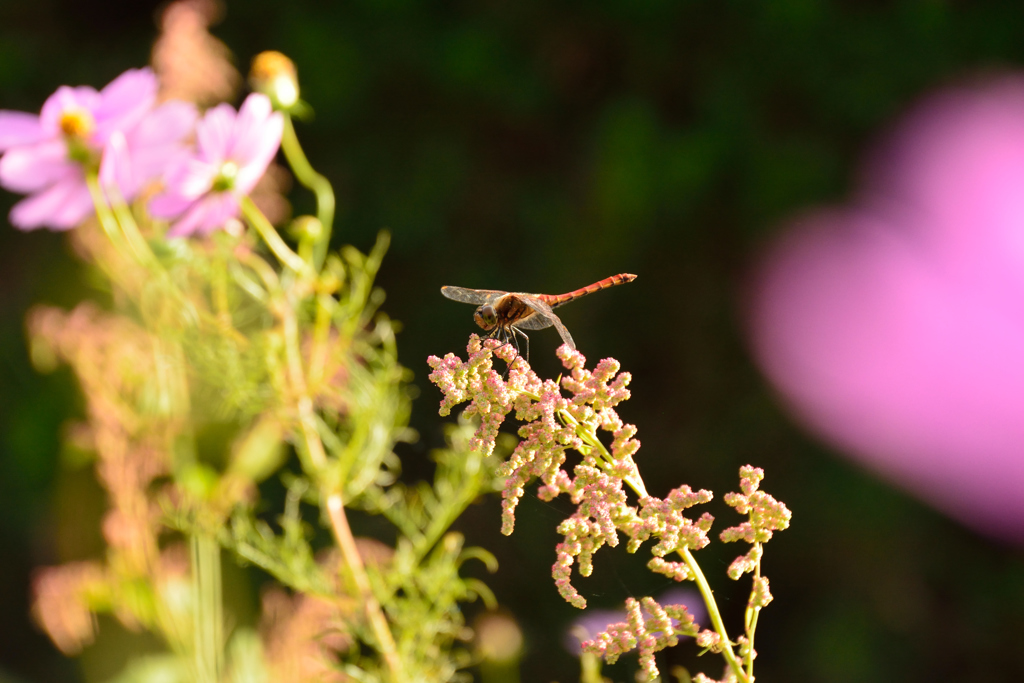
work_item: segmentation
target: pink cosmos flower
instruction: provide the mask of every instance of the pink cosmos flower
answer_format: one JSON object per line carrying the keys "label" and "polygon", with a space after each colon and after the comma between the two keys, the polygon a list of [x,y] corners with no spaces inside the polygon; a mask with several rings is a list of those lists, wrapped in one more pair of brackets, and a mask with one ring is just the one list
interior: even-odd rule
{"label": "pink cosmos flower", "polygon": [[131,200],[150,181],[159,176],[168,160],[179,150],[181,141],[191,130],[197,116],[192,106],[182,102],[168,102],[155,109],[157,79],[149,69],[126,71],[99,92],[90,87],[61,87],[45,102],[39,115],[10,111],[0,111],[0,184],[8,190],[31,195],[14,206],[10,215],[11,223],[24,230],[40,228],[68,229],[78,224],[94,210],[86,179],[86,172],[98,172],[103,186],[115,186],[124,199]]}
{"label": "pink cosmos flower", "polygon": [[270,100],[264,94],[250,94],[238,112],[225,103],[210,109],[196,127],[197,146],[195,154],[179,161],[168,172],[165,178],[166,189],[149,203],[152,216],[173,219],[174,223],[167,235],[175,237],[197,233],[206,234],[225,225],[239,214],[241,198],[249,194],[264,173],[279,148],[283,127],[283,119],[280,113],[273,112]]}
{"label": "pink cosmos flower", "polygon": [[938,93],[917,108],[870,160],[860,194],[852,206],[815,211],[797,220],[767,255],[754,281],[749,319],[754,349],[761,366],[804,424],[864,464],[965,523],[987,534],[1024,542],[1024,80],[1018,77]]}

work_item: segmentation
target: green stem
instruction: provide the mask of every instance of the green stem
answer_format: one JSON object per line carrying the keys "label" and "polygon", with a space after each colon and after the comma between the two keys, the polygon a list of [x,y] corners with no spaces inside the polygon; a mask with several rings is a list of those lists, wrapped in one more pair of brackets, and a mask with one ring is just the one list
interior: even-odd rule
{"label": "green stem", "polygon": [[[754,637],[760,610],[760,607],[753,606],[754,600],[754,593],[752,588],[752,590],[745,616],[745,630],[747,638],[748,652],[745,659],[747,674],[749,679],[753,680]],[[753,583],[755,587],[758,585],[761,573],[760,570],[760,553],[759,553],[754,572]],[[759,550],[761,546],[760,542],[755,542],[754,546]]]}
{"label": "green stem", "polygon": [[86,182],[101,226],[115,247],[120,251],[126,246],[121,232],[118,228],[118,225],[99,183],[98,176],[95,172],[88,172],[86,176]]}
{"label": "green stem", "polygon": [[323,231],[316,243],[314,250],[314,268],[319,271],[324,262],[330,241],[335,209],[335,198],[331,184],[328,180],[313,169],[301,147],[290,116],[285,115],[281,146],[287,160],[299,182],[314,193],[317,203],[317,217],[321,224]]}
{"label": "green stem", "polygon": [[197,683],[217,683],[223,668],[223,630],[221,580],[220,548],[214,537],[201,533],[194,533],[190,539],[194,606],[193,615],[193,664]]}
{"label": "green stem", "polygon": [[249,197],[243,197],[240,202],[243,213],[249,222],[253,226],[276,257],[287,267],[297,273],[301,273],[310,267],[284,242],[274,227]]}
{"label": "green stem", "polygon": [[111,198],[111,206],[124,235],[139,261],[145,265],[156,263],[156,258],[140,231],[133,215],[130,209],[116,186],[112,185],[105,188],[106,195]]}
{"label": "green stem", "polygon": [[732,648],[727,632],[712,591],[702,571],[688,548],[683,548],[677,551],[681,556],[689,569],[701,593],[708,611],[708,615],[715,630],[721,638],[721,642],[723,647],[722,654],[740,682],[747,682],[751,680],[744,671]]}
{"label": "green stem", "polygon": [[335,306],[335,300],[328,294],[319,294],[317,298],[312,350],[310,356],[309,383],[318,387],[325,379],[324,375],[327,362],[328,346],[331,328],[332,312]]}
{"label": "green stem", "polygon": [[606,679],[601,676],[602,660],[598,655],[587,652],[582,652],[580,656],[581,674],[580,683],[603,683]]}
{"label": "green stem", "polygon": [[746,668],[748,680],[753,681],[754,647],[754,633],[757,624],[760,608],[755,608],[750,622],[750,626],[748,630],[748,641],[749,651],[746,657]]}
{"label": "green stem", "polygon": [[232,322],[228,284],[228,270],[227,259],[223,253],[217,253],[212,260],[211,287],[211,293],[217,317],[221,320],[225,327],[230,327]]}

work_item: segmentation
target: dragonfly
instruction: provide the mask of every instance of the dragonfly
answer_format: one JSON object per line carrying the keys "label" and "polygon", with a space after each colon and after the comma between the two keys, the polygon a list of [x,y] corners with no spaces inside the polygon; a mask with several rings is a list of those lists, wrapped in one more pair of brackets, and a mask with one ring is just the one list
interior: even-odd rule
{"label": "dragonfly", "polygon": [[453,300],[478,306],[474,314],[474,319],[478,326],[488,333],[487,338],[495,338],[504,343],[513,343],[519,353],[519,339],[523,340],[526,352],[523,356],[529,363],[529,340],[524,330],[539,330],[554,326],[565,343],[574,351],[576,347],[572,337],[553,309],[597,291],[633,281],[638,276],[624,273],[611,276],[587,286],[559,295],[537,294],[445,286],[441,288],[442,295]]}

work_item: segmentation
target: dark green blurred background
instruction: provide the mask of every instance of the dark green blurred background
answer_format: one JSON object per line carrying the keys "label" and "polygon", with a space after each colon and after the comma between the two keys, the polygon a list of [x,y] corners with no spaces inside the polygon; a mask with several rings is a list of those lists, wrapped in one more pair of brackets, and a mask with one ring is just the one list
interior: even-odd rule
{"label": "dark green blurred background", "polygon": [[[848,682],[1024,681],[1024,558],[1019,550],[977,537],[884,484],[800,433],[783,413],[746,353],[736,314],[744,271],[786,217],[817,203],[842,201],[866,144],[918,97],[939,85],[982,71],[1017,69],[1024,63],[1024,4],[992,1],[627,0],[427,2],[423,0],[359,0],[335,2],[249,0],[232,2],[215,33],[231,47],[243,72],[256,52],[276,48],[293,57],[316,118],[298,131],[315,165],[334,182],[341,202],[335,239],[367,250],[382,227],[392,230],[393,244],[380,278],[389,314],[402,322],[401,357],[420,387],[413,421],[422,441],[402,451],[407,472],[429,474],[427,451],[440,444],[439,393],[426,382],[426,355],[464,351],[473,309],[441,298],[442,284],[559,293],[618,272],[638,273],[638,281],[564,308],[563,319],[590,360],[613,355],[633,374],[633,398],[620,412],[640,429],[639,466],[656,496],[683,482],[722,493],[735,487],[737,467],[748,462],[767,469],[765,487],[794,510],[794,526],[769,545],[764,565],[777,600],[760,617],[758,680]],[[99,681],[117,667],[93,652],[79,664],[61,657],[28,618],[28,580],[33,567],[98,554],[100,534],[81,525],[102,511],[103,494],[60,445],[61,426],[82,409],[69,373],[40,376],[28,364],[22,320],[32,303],[74,304],[89,287],[61,235],[2,228],[0,241],[0,681]],[[0,4],[0,108],[35,111],[60,83],[102,85],[125,69],[147,63],[157,4],[143,1],[3,0]],[[497,500],[475,506],[459,528],[498,555],[502,569],[486,579],[527,633],[523,681],[578,681],[577,663],[561,646],[562,634],[576,612],[559,598],[550,580],[557,526],[567,507],[525,500],[514,537],[501,537]],[[668,584],[643,570],[644,560],[618,549],[600,551],[594,576],[576,583],[593,606],[619,606],[626,597],[658,593]],[[733,625],[738,625],[747,594],[723,575],[737,549],[716,543],[699,554]],[[555,375],[557,336],[551,330],[532,334],[533,363],[542,374]],[[261,575],[236,571],[239,621],[251,620]],[[635,657],[606,671],[617,681],[630,681]],[[696,664],[690,644],[659,661]],[[718,529],[736,519],[717,502]],[[709,656],[699,661],[716,677],[721,666]],[[309,210],[306,197],[295,196],[297,210]],[[4,215],[15,197],[1,195]]]}

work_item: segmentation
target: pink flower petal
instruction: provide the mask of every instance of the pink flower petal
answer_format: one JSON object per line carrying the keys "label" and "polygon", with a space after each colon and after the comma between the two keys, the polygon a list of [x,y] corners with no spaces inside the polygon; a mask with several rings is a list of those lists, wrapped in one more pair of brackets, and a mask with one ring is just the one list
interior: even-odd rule
{"label": "pink flower petal", "polygon": [[196,127],[197,145],[199,158],[212,164],[220,165],[227,158],[236,116],[233,108],[226,104],[222,104],[207,111],[205,115]]}
{"label": "pink flower petal", "polygon": [[44,227],[64,230],[74,227],[83,221],[92,212],[92,200],[84,183],[80,178],[76,180],[71,179],[60,182],[17,203],[12,209],[10,216],[11,223],[20,229],[28,230]]}
{"label": "pink flower petal", "polygon": [[44,135],[39,116],[17,111],[0,111],[0,153],[16,146],[32,145],[42,140]]}
{"label": "pink flower petal", "polygon": [[761,366],[808,425],[866,463],[951,514],[992,531],[1010,531],[1024,537],[1024,527],[1006,530],[1013,518],[1024,522],[1024,498],[1013,493],[1024,479],[1024,423],[1019,416],[1019,392],[1024,383],[1024,361],[1018,349],[1024,337],[1024,321],[1006,316],[996,302],[976,297],[949,284],[913,243],[897,240],[886,225],[823,215],[807,222],[770,257],[758,290],[753,330]]}
{"label": "pink flower petal", "polygon": [[[197,115],[193,106],[185,103],[168,103],[154,110],[157,80],[149,69],[124,72],[100,92],[88,87],[60,87],[44,104],[39,117],[13,112],[0,112],[0,150],[7,149],[0,161],[0,184],[14,191],[36,193],[21,202],[12,210],[11,220],[21,228],[51,227],[61,229],[74,226],[92,211],[91,200],[80,163],[70,160],[62,124],[68,112],[84,112],[86,116],[80,131],[87,155],[100,158],[100,182],[109,194],[131,200],[152,180],[167,171],[180,173],[180,189],[193,192],[193,200],[208,191],[217,170],[208,165],[190,168],[181,142],[191,131]],[[188,207],[184,197],[176,203],[183,210]],[[96,128],[89,126],[89,116]]]}
{"label": "pink flower petal", "polygon": [[167,172],[171,173],[180,165],[180,156],[187,153],[181,142],[192,132],[198,115],[193,105],[183,102],[169,102],[156,109],[126,135],[133,162],[133,168],[141,186]]}
{"label": "pink flower petal", "polygon": [[283,118],[280,113],[274,113],[263,124],[257,135],[251,135],[251,139],[246,141],[248,161],[240,168],[236,178],[235,189],[240,195],[247,195],[265,173],[266,169],[275,156],[280,145],[281,136],[283,131]]}
{"label": "pink flower petal", "polygon": [[99,94],[99,101],[93,113],[97,123],[97,139],[102,145],[114,131],[127,129],[138,123],[154,105],[158,86],[157,78],[150,69],[132,69],[123,73],[105,87]]}
{"label": "pink flower petal", "polygon": [[203,234],[208,234],[218,229],[222,229],[230,219],[235,218],[239,215],[240,207],[237,197],[228,191],[208,198],[210,207],[201,226]]}
{"label": "pink flower petal", "polygon": [[168,237],[181,237],[197,233],[206,234],[223,227],[227,220],[237,215],[238,211],[237,200],[229,193],[220,193],[207,196],[194,204],[171,229],[167,234]]}
{"label": "pink flower petal", "polygon": [[180,143],[194,128],[197,120],[198,114],[194,105],[190,103],[179,101],[171,101],[163,104],[151,111],[141,123],[126,134],[129,141],[132,145],[155,146]]}
{"label": "pink flower petal", "polygon": [[185,237],[193,234],[199,231],[200,227],[203,223],[206,215],[209,210],[209,206],[208,197],[194,203],[173,225],[167,233],[167,238]]}
{"label": "pink flower petal", "polygon": [[261,147],[260,141],[264,136],[264,128],[273,111],[269,98],[259,93],[251,93],[240,107],[229,154],[231,158],[242,164],[247,163],[256,155],[256,151]]}
{"label": "pink flower petal", "polygon": [[77,166],[67,159],[67,150],[64,141],[57,139],[31,146],[13,148],[0,158],[0,185],[11,191],[25,193],[34,192],[72,175],[81,176]]}
{"label": "pink flower petal", "polygon": [[190,199],[174,193],[164,193],[158,195],[151,199],[148,205],[148,211],[153,217],[167,219],[174,218],[182,214],[192,206],[196,201],[195,199]]}
{"label": "pink flower petal", "polygon": [[59,229],[69,229],[75,227],[94,214],[95,209],[92,197],[85,183],[78,180],[78,182],[70,182],[67,195],[61,206],[55,211],[50,220],[50,226]]}
{"label": "pink flower petal", "polygon": [[895,195],[928,211],[932,217],[924,234],[950,272],[998,291],[1011,286],[1024,303],[1024,234],[1019,227],[1024,219],[1024,194],[1020,190],[1024,175],[1024,78],[1005,78],[984,89],[962,88],[947,91],[922,104],[892,136],[893,143],[871,162],[865,184],[871,194]]}
{"label": "pink flower petal", "polygon": [[175,190],[184,196],[196,199],[210,191],[219,171],[218,167],[197,159],[189,159],[182,168],[183,172],[174,179]]}
{"label": "pink flower petal", "polygon": [[[121,131],[116,131],[111,137],[104,151],[99,173],[99,179],[102,187],[111,195],[111,190],[119,194],[121,199],[128,201],[132,200],[141,188],[138,180],[134,174],[132,160],[126,139]],[[115,198],[112,194],[110,198],[113,202]]]}

